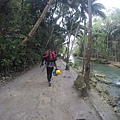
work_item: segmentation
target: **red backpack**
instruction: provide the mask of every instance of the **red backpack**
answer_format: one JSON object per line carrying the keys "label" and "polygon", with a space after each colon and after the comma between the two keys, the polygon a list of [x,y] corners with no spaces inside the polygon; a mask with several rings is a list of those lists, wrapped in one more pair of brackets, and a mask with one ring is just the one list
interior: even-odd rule
{"label": "red backpack", "polygon": [[43,59],[47,62],[53,62],[57,60],[57,56],[55,51],[50,50],[48,51],[43,55]]}

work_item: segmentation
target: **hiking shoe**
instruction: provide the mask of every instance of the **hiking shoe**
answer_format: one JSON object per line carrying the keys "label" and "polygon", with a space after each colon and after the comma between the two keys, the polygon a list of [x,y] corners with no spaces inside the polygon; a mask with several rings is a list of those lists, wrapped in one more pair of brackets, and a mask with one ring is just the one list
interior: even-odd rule
{"label": "hiking shoe", "polygon": [[51,84],[49,81],[49,86],[50,88]]}

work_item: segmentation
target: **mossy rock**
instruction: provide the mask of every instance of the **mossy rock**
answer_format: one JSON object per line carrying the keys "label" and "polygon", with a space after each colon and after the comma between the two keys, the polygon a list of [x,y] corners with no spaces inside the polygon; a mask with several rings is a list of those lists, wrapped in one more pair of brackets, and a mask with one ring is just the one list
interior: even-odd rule
{"label": "mossy rock", "polygon": [[77,90],[80,91],[83,89],[84,83],[84,76],[82,75],[78,75],[75,81],[74,80],[74,85]]}
{"label": "mossy rock", "polygon": [[68,63],[69,66],[73,66],[73,63],[71,62]]}
{"label": "mossy rock", "polygon": [[102,74],[97,74],[97,72],[94,76],[96,77],[100,77],[105,78],[106,76]]}
{"label": "mossy rock", "polygon": [[95,78],[90,78],[90,85],[93,89],[94,88],[97,86],[97,82]]}
{"label": "mossy rock", "polygon": [[120,110],[120,108],[118,107],[114,107],[114,112],[119,112]]}
{"label": "mossy rock", "polygon": [[96,89],[99,93],[103,92],[103,89],[98,85],[97,84]]}
{"label": "mossy rock", "polygon": [[108,78],[96,77],[95,78],[102,83],[108,84],[112,84],[114,82],[112,80]]}

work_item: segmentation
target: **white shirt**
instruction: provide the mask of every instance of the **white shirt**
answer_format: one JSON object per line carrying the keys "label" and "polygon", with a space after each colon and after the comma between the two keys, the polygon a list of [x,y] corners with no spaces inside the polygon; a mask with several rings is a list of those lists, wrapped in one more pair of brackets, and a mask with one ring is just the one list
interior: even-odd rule
{"label": "white shirt", "polygon": [[46,62],[46,67],[54,67],[54,64],[56,63],[52,62]]}

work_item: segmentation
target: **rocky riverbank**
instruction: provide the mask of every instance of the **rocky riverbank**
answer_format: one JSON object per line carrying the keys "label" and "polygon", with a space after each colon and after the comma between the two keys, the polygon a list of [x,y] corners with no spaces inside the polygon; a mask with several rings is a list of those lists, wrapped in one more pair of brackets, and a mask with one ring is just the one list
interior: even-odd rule
{"label": "rocky riverbank", "polygon": [[[112,82],[114,81],[108,78],[103,74],[99,73],[96,71],[92,71],[90,77],[91,78],[90,81],[91,88],[95,90],[102,100],[104,101],[111,106],[116,114],[120,117],[120,93],[118,90],[117,93],[115,93],[114,92],[115,96],[111,95],[112,94],[110,93],[115,91],[111,88],[115,86],[116,85]],[[83,82],[84,82],[83,79],[84,78],[79,78],[76,82],[75,84],[77,88],[77,90],[82,90],[83,85],[84,87]],[[74,69],[78,72],[76,73],[81,74],[82,69],[79,65],[79,68],[78,66],[74,66]],[[118,83],[118,87],[120,86]],[[80,79],[80,81],[78,80]]]}
{"label": "rocky riverbank", "polygon": [[[96,58],[91,58],[92,63],[93,62],[96,62],[100,64],[105,64],[109,66],[114,67],[120,68],[120,62],[110,61],[106,61],[106,59],[101,59],[97,60]],[[83,57],[81,57],[75,56],[79,59],[83,59]]]}

